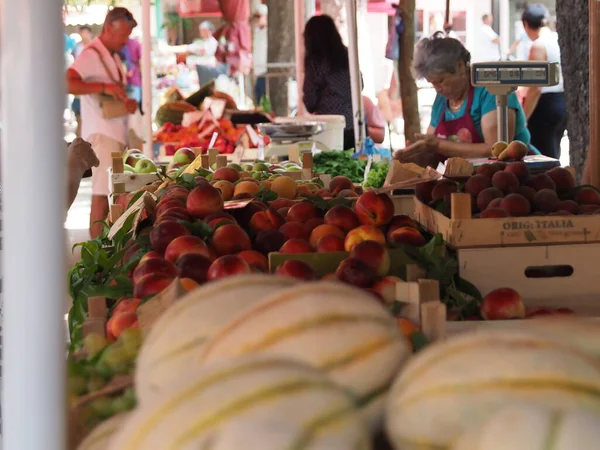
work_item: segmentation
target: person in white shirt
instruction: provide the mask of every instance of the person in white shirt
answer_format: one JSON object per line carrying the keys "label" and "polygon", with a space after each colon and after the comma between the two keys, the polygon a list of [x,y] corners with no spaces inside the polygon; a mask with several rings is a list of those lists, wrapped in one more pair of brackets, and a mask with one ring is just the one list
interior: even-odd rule
{"label": "person in white shirt", "polygon": [[[138,107],[137,100],[127,98],[125,87],[126,75],[118,53],[127,43],[133,29],[137,24],[131,13],[125,8],[117,7],[110,10],[107,14],[101,34],[86,47],[67,71],[67,87],[70,94],[81,96],[82,137],[91,144],[101,164],[92,173],[92,202],[90,218],[90,234],[92,238],[98,237],[102,230],[101,221],[107,216],[109,208],[108,202],[109,186],[108,174],[113,152],[122,153],[127,145],[128,137],[128,115],[136,112]],[[103,109],[102,102],[105,106],[111,103],[115,106],[123,106],[126,111],[116,117]]]}
{"label": "person in white shirt", "polygon": [[199,25],[199,38],[195,40],[192,44],[188,45],[188,51],[189,55],[187,59],[187,63],[193,65],[204,65],[214,67],[216,63],[215,55],[219,44],[213,35],[215,28],[211,21],[206,20]]}
{"label": "person in white shirt", "polygon": [[489,14],[485,14],[482,18],[483,24],[480,31],[481,36],[478,42],[477,41],[478,50],[473,61],[474,62],[496,61],[500,60],[500,40],[498,34],[492,29],[493,16]]}
{"label": "person in white shirt", "polygon": [[253,44],[252,49],[254,74],[255,78],[255,89],[256,103],[260,102],[262,97],[266,94],[266,75],[268,71],[267,62],[268,64],[268,8],[266,4],[259,3],[255,5],[252,18],[253,30]]}

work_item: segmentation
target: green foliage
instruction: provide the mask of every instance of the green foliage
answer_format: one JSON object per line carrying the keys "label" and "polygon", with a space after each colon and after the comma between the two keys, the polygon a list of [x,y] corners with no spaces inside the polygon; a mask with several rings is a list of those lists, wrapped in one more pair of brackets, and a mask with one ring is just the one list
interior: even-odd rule
{"label": "green foliage", "polygon": [[370,170],[367,175],[367,179],[365,183],[364,182],[364,187],[380,188],[383,187],[386,178],[390,167],[390,165],[385,163],[379,163],[373,162]]}
{"label": "green foliage", "polygon": [[338,176],[343,176],[347,177],[356,183],[362,183],[364,180],[364,174],[367,161],[353,158],[354,150],[342,151],[321,152],[313,156],[313,166],[316,173],[328,174]]}
{"label": "green foliage", "polygon": [[428,279],[438,280],[440,287],[440,297],[447,306],[449,311],[456,311],[462,319],[474,315],[478,315],[483,297],[476,287],[458,276],[458,262],[455,256],[448,253],[445,243],[441,234],[436,234],[425,246],[418,248],[407,245],[399,245],[418,265],[426,270]]}

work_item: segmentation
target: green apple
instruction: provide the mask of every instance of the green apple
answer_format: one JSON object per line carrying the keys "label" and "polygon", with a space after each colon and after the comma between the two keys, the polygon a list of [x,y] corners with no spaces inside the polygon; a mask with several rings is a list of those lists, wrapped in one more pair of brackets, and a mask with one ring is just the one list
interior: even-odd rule
{"label": "green apple", "polygon": [[254,163],[253,169],[254,171],[261,172],[267,171],[269,170],[269,166],[267,164],[263,163],[256,163],[255,165]]}
{"label": "green apple", "polygon": [[241,167],[243,171],[250,172],[253,170],[253,165],[251,164],[242,164]]}
{"label": "green apple", "polygon": [[134,166],[138,159],[139,159],[145,156],[144,155],[142,151],[138,149],[130,149],[126,151],[125,151],[123,155],[123,162],[132,166]]}
{"label": "green apple", "polygon": [[153,173],[157,172],[157,168],[154,162],[146,158],[143,158],[138,160],[135,166],[135,172],[139,174]]}
{"label": "green apple", "polygon": [[184,147],[177,150],[173,156],[172,161],[174,163],[188,164],[192,162],[196,157],[195,152],[189,148]]}
{"label": "green apple", "polygon": [[211,172],[201,167],[199,168],[197,168],[196,171],[197,175],[203,177],[207,177]]}
{"label": "green apple", "polygon": [[128,164],[124,164],[124,173],[135,173],[135,168],[132,166]]}
{"label": "green apple", "polygon": [[239,172],[243,170],[241,166],[237,164],[233,163],[231,163],[227,165],[227,167],[232,168]]}

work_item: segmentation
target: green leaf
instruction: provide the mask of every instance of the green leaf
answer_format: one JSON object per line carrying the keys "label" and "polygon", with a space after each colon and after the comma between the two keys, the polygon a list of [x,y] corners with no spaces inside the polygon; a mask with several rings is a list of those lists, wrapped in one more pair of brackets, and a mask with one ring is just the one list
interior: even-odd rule
{"label": "green leaf", "polygon": [[415,332],[411,334],[410,339],[413,346],[414,352],[416,353],[422,350],[426,347],[431,344],[431,343],[423,333],[419,332]]}
{"label": "green leaf", "polygon": [[279,196],[278,194],[273,191],[268,189],[264,186],[261,185],[259,191],[255,194],[254,195],[257,199],[264,203],[268,203],[268,202],[276,200]]}
{"label": "green leaf", "polygon": [[127,206],[126,210],[128,209],[144,195],[145,191],[139,191],[135,193],[130,201]]}
{"label": "green leaf", "polygon": [[201,238],[205,240],[209,240],[212,236],[213,230],[209,225],[204,222],[190,222],[181,220],[177,222],[182,224],[188,228],[193,235]]}

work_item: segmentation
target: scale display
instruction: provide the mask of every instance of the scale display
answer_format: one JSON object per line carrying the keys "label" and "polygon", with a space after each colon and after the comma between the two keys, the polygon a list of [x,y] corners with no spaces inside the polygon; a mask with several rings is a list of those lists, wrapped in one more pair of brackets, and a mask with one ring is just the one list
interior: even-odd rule
{"label": "scale display", "polygon": [[537,62],[492,62],[488,63],[476,63],[471,66],[471,71],[472,85],[477,86],[550,86],[558,84],[560,77],[559,65],[557,63]]}

